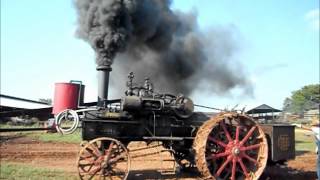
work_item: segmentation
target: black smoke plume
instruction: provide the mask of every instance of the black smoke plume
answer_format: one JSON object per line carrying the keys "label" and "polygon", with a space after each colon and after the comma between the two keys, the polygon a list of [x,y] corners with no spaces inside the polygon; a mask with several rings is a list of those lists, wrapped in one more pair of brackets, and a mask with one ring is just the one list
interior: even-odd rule
{"label": "black smoke plume", "polygon": [[143,79],[144,75],[150,77],[159,91],[165,92],[190,94],[197,89],[209,90],[218,93],[224,93],[235,87],[243,88],[247,92],[251,92],[251,86],[241,66],[234,59],[234,53],[237,48],[236,41],[233,31],[226,28],[213,28],[204,33],[199,30],[195,13],[186,13],[170,10],[171,1],[167,0],[77,0],[75,4],[77,9],[79,26],[77,32],[78,36],[88,42],[96,52],[96,59],[97,65],[110,65],[115,61],[111,77],[112,85],[119,93],[119,88],[123,90],[127,75],[131,70],[135,73],[138,79]]}

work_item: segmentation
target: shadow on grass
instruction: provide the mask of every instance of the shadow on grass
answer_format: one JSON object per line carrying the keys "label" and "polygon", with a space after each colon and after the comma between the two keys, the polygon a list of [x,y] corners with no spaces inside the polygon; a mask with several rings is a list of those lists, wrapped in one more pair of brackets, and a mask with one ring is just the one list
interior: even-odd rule
{"label": "shadow on grass", "polygon": [[296,150],[295,153],[296,156],[299,156],[310,152],[311,151],[301,150]]}
{"label": "shadow on grass", "polygon": [[295,180],[314,180],[318,177],[317,176],[315,171],[307,171],[295,169],[288,167],[284,165],[275,165],[273,166],[267,166],[264,172],[260,178],[258,179],[261,180],[282,180],[286,179]]}
{"label": "shadow on grass", "polygon": [[311,141],[309,142],[304,141],[300,140],[295,140],[296,145],[297,143],[300,144],[311,143],[315,143]]}
{"label": "shadow on grass", "polygon": [[0,143],[4,143],[8,141],[9,141],[23,137],[25,137],[25,135],[19,134],[14,134],[4,135],[0,134]]}

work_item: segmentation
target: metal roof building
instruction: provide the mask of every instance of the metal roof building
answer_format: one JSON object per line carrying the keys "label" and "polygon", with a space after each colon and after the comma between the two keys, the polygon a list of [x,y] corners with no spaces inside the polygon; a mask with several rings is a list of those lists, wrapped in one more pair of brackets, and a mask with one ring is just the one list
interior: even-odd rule
{"label": "metal roof building", "polygon": [[22,115],[29,115],[37,117],[38,116],[50,116],[52,110],[52,106],[44,102],[43,102],[27,99],[11,96],[0,94],[0,117],[10,117]]}
{"label": "metal roof building", "polygon": [[283,111],[276,109],[268,105],[264,104],[261,105],[256,107],[252,109],[245,112],[255,119],[260,122],[265,122],[266,124],[269,120],[273,121],[273,120],[278,118],[279,117],[278,114]]}
{"label": "metal roof building", "polygon": [[273,108],[272,107],[265,104],[263,104],[259,106],[247,111],[247,114],[253,114],[268,113],[281,112],[283,111]]}

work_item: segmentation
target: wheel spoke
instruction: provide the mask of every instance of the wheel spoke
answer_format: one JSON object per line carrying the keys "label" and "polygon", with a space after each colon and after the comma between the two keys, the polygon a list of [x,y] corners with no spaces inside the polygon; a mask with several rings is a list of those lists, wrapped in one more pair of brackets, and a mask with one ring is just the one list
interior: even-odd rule
{"label": "wheel spoke", "polygon": [[227,169],[227,171],[223,177],[220,179],[226,180],[229,176],[230,178],[231,170],[230,169]]}
{"label": "wheel spoke", "polygon": [[232,173],[231,180],[235,180],[236,176],[235,178],[236,171],[236,167],[237,159],[235,158],[233,158],[232,163]]}
{"label": "wheel spoke", "polygon": [[89,179],[92,179],[101,169],[101,168],[99,165],[97,168],[93,170],[93,174],[90,175]]}
{"label": "wheel spoke", "polygon": [[80,160],[84,160],[94,157],[92,155],[89,155],[85,156],[80,156]]}
{"label": "wheel spoke", "polygon": [[85,150],[88,152],[88,153],[97,158],[100,156],[98,155],[93,151],[95,150],[93,150],[88,147],[87,146]]}
{"label": "wheel spoke", "polygon": [[[98,158],[92,157],[95,159],[90,161],[93,162],[91,164],[87,171],[87,172],[91,171],[91,170],[94,165],[94,164]],[[80,162],[79,163],[80,165]]]}
{"label": "wheel spoke", "polygon": [[218,170],[215,175],[217,177],[219,177],[222,172],[225,168],[228,163],[232,160],[232,156],[228,156],[228,158],[226,160],[221,166]]}
{"label": "wheel spoke", "polygon": [[113,158],[109,160],[109,163],[112,164],[119,162],[121,159],[121,158],[125,158],[127,156],[125,154],[121,154],[123,155],[119,155],[118,157]]}
{"label": "wheel spoke", "polygon": [[238,158],[238,161],[245,176],[248,177],[248,172],[241,158]]}
{"label": "wheel spoke", "polygon": [[89,147],[88,145],[87,149],[92,151],[97,157],[101,156],[103,154],[96,148],[97,147],[91,144],[89,144]]}
{"label": "wheel spoke", "polygon": [[249,156],[245,153],[243,153],[242,156],[247,159],[254,163],[254,164],[258,164],[258,162],[254,159]]}
{"label": "wheel spoke", "polygon": [[[82,171],[83,172],[87,173],[86,174],[90,171],[94,164],[90,164],[90,167],[88,169],[84,167],[87,167],[84,165],[79,165],[79,167]],[[87,170],[86,171],[86,169],[87,169]]]}
{"label": "wheel spoke", "polygon": [[239,140],[240,126],[237,126],[236,129],[236,135],[235,140],[237,144],[239,142]]}
{"label": "wheel spoke", "polygon": [[85,164],[81,164],[79,160],[79,166],[85,171],[84,167],[89,166],[90,164],[90,166],[86,172],[89,172],[95,164],[95,163],[98,158],[97,158],[93,156],[90,156],[94,159],[89,159],[91,158],[87,157],[84,159],[82,160],[87,161],[89,161],[89,163]]}
{"label": "wheel spoke", "polygon": [[86,168],[86,165],[82,166],[84,165],[79,165],[79,169],[80,168],[84,171],[79,172],[83,174],[88,174],[92,173],[91,170],[93,166],[94,168],[94,164],[91,164],[89,168]]}
{"label": "wheel spoke", "polygon": [[230,152],[226,151],[225,152],[216,154],[212,154],[210,159],[216,159],[230,155]]}
{"label": "wheel spoke", "polygon": [[95,164],[93,163],[86,163],[80,164],[79,162],[79,166],[84,167],[91,165]]}
{"label": "wheel spoke", "polygon": [[257,144],[248,146],[244,147],[241,147],[241,150],[244,151],[255,149],[259,148],[261,145],[262,144]]}
{"label": "wheel spoke", "polygon": [[258,126],[253,126],[248,132],[245,137],[241,140],[240,145],[242,145],[247,142],[247,141],[252,134],[256,128]]}
{"label": "wheel spoke", "polygon": [[101,152],[100,150],[101,148],[101,142],[99,146],[98,143],[99,142],[94,142],[93,144],[96,148],[97,149]]}
{"label": "wheel spoke", "polygon": [[81,159],[79,160],[91,163],[94,163],[98,158],[94,156],[88,156],[86,157],[80,157]]}
{"label": "wheel spoke", "polygon": [[210,136],[208,136],[208,139],[213,142],[223,147],[226,147],[227,146],[224,142],[217,140],[214,138]]}
{"label": "wheel spoke", "polygon": [[226,136],[229,142],[232,142],[233,141],[225,125],[224,121],[221,121],[221,125]]}
{"label": "wheel spoke", "polygon": [[106,153],[105,154],[107,160],[109,160],[110,156],[112,153],[112,151],[111,153],[114,143],[115,142],[111,142]]}
{"label": "wheel spoke", "polygon": [[87,172],[91,171],[91,170],[94,165],[95,164],[91,164],[91,165],[88,170]]}

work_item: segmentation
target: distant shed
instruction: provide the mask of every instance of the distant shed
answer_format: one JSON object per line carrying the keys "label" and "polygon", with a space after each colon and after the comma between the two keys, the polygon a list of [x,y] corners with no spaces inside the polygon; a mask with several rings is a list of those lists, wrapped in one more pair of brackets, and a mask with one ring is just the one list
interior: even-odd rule
{"label": "distant shed", "polygon": [[44,102],[37,101],[28,99],[11,96],[0,94],[0,117],[11,117],[23,115],[28,115],[34,117],[42,117],[46,118],[47,117],[51,117],[52,106]]}
{"label": "distant shed", "polygon": [[261,105],[256,107],[252,109],[247,111],[246,113],[253,117],[255,119],[259,121],[264,121],[266,124],[268,120],[273,120],[277,118],[278,117],[278,113],[283,111],[276,109],[268,105],[264,104]]}

